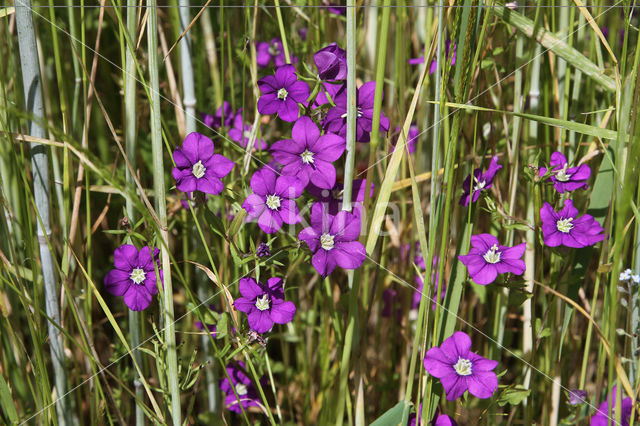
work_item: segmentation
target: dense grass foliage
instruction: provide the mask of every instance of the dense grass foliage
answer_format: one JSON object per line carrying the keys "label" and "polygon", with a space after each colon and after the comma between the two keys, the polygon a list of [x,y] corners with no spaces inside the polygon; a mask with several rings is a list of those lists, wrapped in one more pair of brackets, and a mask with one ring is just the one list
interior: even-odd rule
{"label": "dense grass foliage", "polygon": [[636,422],[640,384],[640,213],[638,208],[640,169],[640,8],[632,1],[519,1],[291,0],[222,2],[107,0],[92,3],[15,0],[0,7],[0,378],[0,424],[431,424],[619,424]]}

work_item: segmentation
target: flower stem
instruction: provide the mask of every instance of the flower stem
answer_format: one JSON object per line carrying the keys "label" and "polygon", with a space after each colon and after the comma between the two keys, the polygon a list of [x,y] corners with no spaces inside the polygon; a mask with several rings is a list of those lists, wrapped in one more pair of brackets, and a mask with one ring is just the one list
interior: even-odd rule
{"label": "flower stem", "polygon": [[[192,45],[191,36],[190,32],[186,32],[180,43],[181,65],[183,88],[183,103],[185,110],[186,134],[196,131],[196,99],[194,85],[194,76],[191,57]],[[180,31],[184,32],[191,21],[190,16],[189,0],[179,0],[180,27]]]}
{"label": "flower stem", "polygon": [[274,0],[276,8],[276,12],[278,23],[283,49],[285,55],[286,63],[291,63],[291,60],[288,48],[282,15],[279,0]]}
{"label": "flower stem", "polygon": [[171,276],[171,267],[169,255],[165,186],[164,177],[162,134],[160,110],[160,101],[158,63],[157,18],[156,0],[148,0],[147,5],[149,12],[148,33],[147,31],[149,63],[150,83],[151,133],[155,199],[156,209],[160,223],[159,236],[164,285],[162,292],[164,303],[164,327],[167,350],[166,364],[168,369],[167,376],[169,384],[170,404],[170,410],[174,426],[181,426],[180,390],[178,380],[178,375],[172,283]]}
{"label": "flower stem", "polygon": [[[35,205],[38,216],[42,219],[37,221],[37,231],[41,261],[45,296],[46,315],[52,320],[47,323],[57,399],[56,406],[59,425],[72,425],[72,419],[68,399],[64,398],[67,388],[63,341],[61,334],[55,324],[61,324],[57,287],[54,269],[54,261],[48,242],[51,236],[50,219],[49,178],[49,155],[47,146],[37,143],[32,143],[31,148]],[[27,112],[33,119],[30,123],[29,134],[40,139],[46,137],[45,129],[40,124],[44,119],[44,110],[34,27],[30,0],[16,0],[15,10],[24,94]]]}

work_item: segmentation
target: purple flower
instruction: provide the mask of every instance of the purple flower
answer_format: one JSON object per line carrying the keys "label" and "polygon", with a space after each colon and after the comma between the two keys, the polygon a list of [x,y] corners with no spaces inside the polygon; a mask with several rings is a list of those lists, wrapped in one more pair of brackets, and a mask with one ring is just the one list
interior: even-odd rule
{"label": "purple flower", "polygon": [[332,13],[338,15],[346,15],[346,6],[341,5],[338,3],[331,2],[327,0],[323,0],[323,4],[324,3],[326,8]]}
{"label": "purple flower", "polygon": [[185,139],[181,148],[179,147],[173,152],[173,156],[176,166],[172,170],[172,175],[177,181],[177,189],[183,192],[189,192],[198,191],[213,195],[219,194],[224,188],[221,178],[227,175],[231,170],[235,164],[230,160],[223,156],[218,154],[214,154],[214,144],[208,137],[196,132],[191,132]]}
{"label": "purple flower", "polygon": [[291,322],[296,312],[296,308],[293,302],[284,300],[284,292],[282,286],[282,279],[274,277],[267,280],[267,285],[255,281],[253,278],[245,277],[240,280],[239,285],[239,290],[242,296],[234,301],[234,305],[236,309],[246,313],[247,315],[250,328],[258,333],[264,333],[270,331],[275,323],[280,324],[284,324]]}
{"label": "purple flower", "polygon": [[302,41],[306,41],[308,32],[308,28],[307,27],[303,27],[298,30],[298,34],[300,38]]}
{"label": "purple flower", "polygon": [[[439,409],[437,409],[434,417],[429,424],[432,426],[457,426],[457,424],[452,418],[447,415],[439,413]],[[408,426],[415,426],[421,424],[421,420],[422,404],[420,404],[418,408],[416,413],[410,413],[408,420]]]}
{"label": "purple flower", "polygon": [[440,347],[432,347],[426,354],[424,360],[424,366],[429,374],[440,379],[445,391],[448,400],[452,401],[462,396],[468,390],[473,396],[483,399],[490,398],[498,387],[497,375],[492,371],[498,365],[497,361],[486,359],[470,351],[471,343],[470,337],[465,332],[456,332],[444,341]]}
{"label": "purple flower", "polygon": [[[114,253],[114,264],[115,268],[108,272],[104,279],[104,284],[108,292],[115,296],[122,296],[126,305],[133,311],[141,311],[145,309],[151,304],[152,296],[158,293],[154,263],[159,267],[157,258],[159,250],[155,248],[152,256],[149,247],[145,246],[138,251],[134,245],[124,244],[116,249]],[[162,283],[163,276],[161,269],[159,275]]]}
{"label": "purple flower", "polygon": [[304,116],[297,120],[293,127],[291,140],[280,140],[272,145],[271,150],[276,161],[283,165],[282,174],[295,176],[299,178],[305,188],[310,181],[315,185],[321,188],[330,189],[336,184],[336,172],[332,162],[340,158],[346,147],[344,138],[331,134],[326,134],[321,136],[318,128],[309,117]]}
{"label": "purple flower", "polygon": [[348,211],[341,211],[334,215],[329,214],[321,203],[315,202],[311,209],[311,226],[304,229],[300,232],[298,238],[306,243],[313,254],[312,264],[319,274],[326,277],[335,269],[336,265],[344,269],[355,269],[360,267],[366,257],[366,251],[364,247],[358,240],[361,228],[361,219]]}
{"label": "purple flower", "polygon": [[259,257],[263,257],[270,256],[270,250],[269,245],[263,242],[261,242],[258,246],[256,250],[256,255]]}
{"label": "purple flower", "polygon": [[228,126],[231,124],[233,117],[231,105],[226,101],[224,101],[222,106],[218,108],[218,109],[214,115],[206,114],[202,114],[203,121],[206,126],[212,128],[217,129],[223,126]]}
{"label": "purple flower", "polygon": [[587,393],[585,390],[581,390],[575,389],[577,390],[573,390],[569,391],[569,403],[572,405],[579,405],[585,403],[587,395]]}
{"label": "purple flower", "polygon": [[[614,424],[616,402],[615,404],[616,386],[614,386],[611,393],[607,399],[607,400],[601,403],[596,413],[591,419],[590,424],[592,426],[607,426],[610,424]],[[622,398],[621,407],[622,411],[621,416],[621,426],[629,426],[632,409],[632,401],[630,397]],[[608,414],[610,409],[610,415]]]}
{"label": "purple flower", "polygon": [[[419,56],[421,57],[407,59],[410,65],[415,65],[423,63],[425,62],[424,56]],[[437,49],[436,54],[433,59],[430,65],[429,73],[432,74],[436,72],[437,66]],[[450,49],[451,40],[447,39],[445,42],[445,57],[449,57]],[[456,57],[457,43],[454,43],[454,47],[453,52],[451,58],[451,66],[455,65]]]}
{"label": "purple flower", "polygon": [[295,200],[301,195],[304,189],[299,179],[294,176],[283,175],[279,176],[270,168],[266,167],[253,174],[250,183],[253,193],[248,196],[242,205],[250,217],[257,218],[259,227],[266,233],[273,233],[280,229],[283,223],[292,224],[300,223],[301,219]]}
{"label": "purple flower", "polygon": [[473,195],[470,194],[471,188],[471,175],[468,175],[463,183],[463,193],[460,200],[461,205],[468,206],[470,202],[476,202],[478,199],[482,191],[487,190],[492,187],[493,182],[495,175],[502,167],[502,165],[498,165],[498,156],[493,156],[488,169],[483,175],[480,169],[474,169],[473,174]]}
{"label": "purple flower", "polygon": [[[435,310],[436,306],[436,300],[439,283],[439,273],[438,268],[439,260],[438,256],[434,256],[432,266],[432,277],[431,281],[435,283],[434,291],[431,300],[433,300],[432,306],[432,310]],[[420,275],[416,274],[415,279],[417,286],[412,299],[411,309],[418,309],[422,296],[424,286],[424,282]],[[422,255],[418,253],[414,258],[414,262],[422,271],[426,271],[424,261]],[[443,300],[446,294],[446,288],[443,286],[441,293],[440,300]],[[419,250],[419,242],[417,245],[417,250]]]}
{"label": "purple flower", "polygon": [[462,263],[466,265],[473,281],[477,284],[486,285],[491,283],[496,279],[498,274],[506,273],[510,272],[520,276],[526,269],[525,264],[521,259],[526,248],[526,242],[513,247],[501,246],[496,237],[490,234],[480,234],[471,236],[471,243],[472,247],[467,255],[459,255],[458,257]]}
{"label": "purple flower", "polygon": [[[417,125],[412,124],[409,129],[407,136],[406,143],[409,153],[412,154],[414,153],[416,148],[415,146],[417,139],[419,135],[419,130]],[[395,128],[394,135],[395,135],[392,140],[391,152],[394,152],[398,140],[402,131],[402,127],[399,126]]]}
{"label": "purple flower", "polygon": [[[552,175],[549,177],[554,184],[554,188],[560,193],[564,193],[566,191],[573,191],[580,188],[586,189],[588,185],[587,181],[590,177],[591,173],[590,166],[583,164],[577,167],[568,168],[567,158],[561,152],[555,152],[551,155],[550,164],[552,167]],[[544,176],[547,172],[547,168],[541,167],[539,170],[539,176]]]}
{"label": "purple flower", "polygon": [[346,79],[347,73],[346,52],[335,43],[332,43],[321,49],[314,54],[314,61],[318,70],[319,79],[329,81],[342,80]]}
{"label": "purple flower", "polygon": [[579,248],[593,245],[605,238],[604,230],[596,220],[588,214],[578,217],[578,211],[573,205],[572,200],[565,200],[563,208],[556,213],[550,204],[545,202],[540,211],[544,243],[550,247],[556,247],[562,245],[568,247]]}
{"label": "purple flower", "polygon": [[[253,126],[246,124],[243,120],[243,109],[239,108],[233,118],[233,126],[228,133],[229,138],[234,141],[244,148],[247,146]],[[254,145],[256,149],[264,150],[264,149],[268,148],[268,144],[262,139],[256,139]]]}
{"label": "purple flower", "polygon": [[[272,59],[276,67],[284,66],[287,63],[282,44],[281,39],[277,38],[273,38],[270,42],[256,42],[256,61],[259,67],[263,68],[269,65]],[[294,64],[298,62],[296,57],[292,55],[290,57]]]}
{"label": "purple flower", "polygon": [[246,367],[244,363],[240,361],[238,364],[240,368],[236,367],[231,364],[227,365],[225,368],[229,377],[221,380],[220,385],[221,390],[225,393],[225,404],[228,410],[241,414],[243,408],[246,409],[251,406],[260,406],[258,393],[247,374],[245,373]]}
{"label": "purple flower", "polygon": [[264,77],[258,81],[258,86],[262,94],[257,103],[258,111],[264,115],[268,115],[277,113],[282,120],[289,122],[295,121],[299,115],[298,103],[305,103],[309,95],[309,86],[303,81],[298,81],[296,76],[295,69],[292,65],[284,65],[276,69],[275,75],[269,75]]}
{"label": "purple flower", "polygon": [[[329,214],[335,215],[342,209],[343,199],[343,193],[344,185],[337,182],[331,190],[318,187],[310,182],[305,189],[319,201],[327,205]],[[354,179],[352,185],[352,195],[351,199],[352,205],[352,211],[357,217],[361,217],[363,209],[363,205],[366,189],[365,179]],[[370,194],[370,198],[373,198],[374,192],[374,183],[369,186]]]}
{"label": "purple flower", "polygon": [[[376,81],[370,81],[362,85],[356,92],[356,106],[357,110],[356,129],[356,141],[361,142],[369,142],[372,125],[373,109]],[[325,119],[324,126],[329,132],[345,137],[346,133],[347,95],[346,90],[341,90],[333,99],[336,106],[329,110]],[[386,133],[389,129],[389,119],[381,113],[380,124],[380,130]]]}

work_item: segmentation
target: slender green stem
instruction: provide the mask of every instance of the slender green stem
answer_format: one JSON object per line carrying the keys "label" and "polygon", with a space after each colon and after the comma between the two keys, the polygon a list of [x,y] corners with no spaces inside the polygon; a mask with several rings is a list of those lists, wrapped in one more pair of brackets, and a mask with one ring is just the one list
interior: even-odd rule
{"label": "slender green stem", "polygon": [[147,0],[147,6],[149,13],[148,32],[147,30],[150,82],[151,133],[155,200],[155,207],[160,222],[158,239],[160,243],[161,260],[164,282],[164,286],[161,290],[163,296],[165,341],[167,348],[166,364],[170,398],[170,407],[171,415],[174,426],[181,426],[181,411],[175,330],[175,323],[170,259],[168,250],[169,236],[167,228],[166,195],[165,188],[162,134],[160,110],[160,94],[157,33],[158,29],[157,20],[156,0]]}
{"label": "slender green stem", "polygon": [[[38,215],[41,220],[37,220],[37,231],[45,296],[45,305],[47,316],[51,319],[47,324],[57,398],[56,405],[59,425],[72,425],[72,413],[68,399],[64,398],[67,390],[67,383],[63,342],[62,335],[54,324],[61,325],[61,314],[59,308],[59,298],[55,274],[54,259],[47,241],[51,238],[50,205],[49,151],[47,146],[37,143],[31,143],[31,160],[33,173],[34,197]],[[35,34],[30,0],[16,0],[16,19],[23,85],[26,110],[31,116],[29,134],[37,138],[45,138],[43,101]]]}
{"label": "slender green stem", "polygon": [[278,24],[284,53],[285,57],[286,63],[291,63],[291,60],[287,42],[286,34],[283,21],[281,9],[279,0],[274,0],[275,5]]}

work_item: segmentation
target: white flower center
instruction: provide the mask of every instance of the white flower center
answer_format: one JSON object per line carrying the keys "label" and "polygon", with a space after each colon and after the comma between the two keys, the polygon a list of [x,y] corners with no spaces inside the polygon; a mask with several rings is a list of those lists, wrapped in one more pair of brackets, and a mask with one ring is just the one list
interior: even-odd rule
{"label": "white flower center", "polygon": [[203,165],[201,161],[199,160],[195,165],[194,163],[192,170],[192,174],[198,179],[202,178],[204,176],[206,169]]}
{"label": "white flower center", "polygon": [[487,263],[494,264],[499,262],[501,258],[501,252],[498,251],[498,247],[495,243],[483,256],[484,259]]}
{"label": "white flower center", "polygon": [[146,276],[146,274],[143,269],[139,268],[134,268],[130,275],[130,279],[136,284],[140,284],[145,280]]}
{"label": "white flower center", "polygon": [[478,181],[478,180],[475,176],[474,178],[474,182],[475,180],[476,184],[473,190],[474,192],[483,190],[486,185],[486,180]]}
{"label": "white flower center", "polygon": [[565,164],[561,170],[557,171],[555,176],[558,181],[565,182],[569,180],[571,176],[571,174],[567,174],[566,171],[568,164],[565,163]]}
{"label": "white flower center", "polygon": [[248,390],[247,386],[245,384],[241,383],[237,383],[235,386],[235,390],[238,395],[238,396],[247,394]]}
{"label": "white flower center", "polygon": [[277,98],[282,100],[285,101],[288,95],[288,91],[284,88],[282,88],[278,90],[277,94]]}
{"label": "white flower center", "polygon": [[263,311],[264,311],[270,308],[270,300],[268,294],[264,294],[262,297],[257,299],[255,305],[258,310]]}
{"label": "white flower center", "polygon": [[314,153],[310,152],[308,149],[304,149],[306,150],[300,154],[302,160],[304,164],[313,164],[314,162]]}
{"label": "white flower center", "polygon": [[[363,114],[361,109],[362,108],[358,107],[356,109],[357,118],[363,117],[362,116]],[[345,111],[345,113],[341,115],[341,118],[346,118],[348,114]]]}
{"label": "white flower center", "polygon": [[470,360],[460,357],[459,356],[458,360],[454,366],[453,366],[457,374],[461,376],[468,376],[472,374],[472,364]]}
{"label": "white flower center", "polygon": [[565,219],[558,220],[556,224],[557,230],[563,233],[569,233],[573,227],[572,220],[574,219],[570,217]]}
{"label": "white flower center", "polygon": [[275,195],[267,195],[266,200],[266,204],[268,208],[272,210],[276,210],[280,208],[281,204],[281,200],[279,196]]}
{"label": "white flower center", "polygon": [[270,45],[268,51],[271,56],[276,56],[280,54],[280,50],[277,44],[275,43],[271,44]]}
{"label": "white flower center", "polygon": [[320,243],[322,248],[328,251],[332,249],[333,249],[335,243],[334,242],[334,236],[327,233],[325,233],[321,235],[320,239]]}
{"label": "white flower center", "polygon": [[249,130],[244,130],[243,132],[243,136],[245,139],[249,139],[251,135],[251,131]]}

